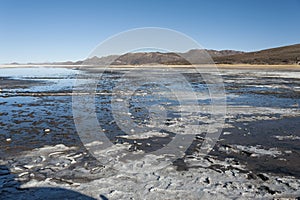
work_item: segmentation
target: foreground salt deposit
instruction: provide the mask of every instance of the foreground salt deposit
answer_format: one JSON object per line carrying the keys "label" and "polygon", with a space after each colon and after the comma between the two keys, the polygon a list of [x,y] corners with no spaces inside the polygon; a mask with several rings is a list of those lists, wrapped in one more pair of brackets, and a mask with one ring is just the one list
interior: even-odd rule
{"label": "foreground salt deposit", "polygon": [[[182,171],[176,170],[176,167],[171,165],[151,173],[142,170],[136,173],[128,173],[111,168],[107,168],[102,166],[93,159],[87,160],[83,159],[87,153],[79,152],[77,147],[67,147],[63,145],[57,145],[53,147],[43,147],[26,153],[20,158],[16,158],[9,163],[11,171],[17,175],[17,180],[27,182],[20,187],[22,188],[55,187],[73,190],[97,199],[102,195],[109,199],[187,199],[230,199],[237,198],[241,199],[258,198],[295,197],[299,194],[300,181],[292,177],[281,177],[252,172],[246,169],[247,168],[231,158],[221,161],[211,156],[203,157],[199,155],[192,155],[185,158],[185,161],[190,169]],[[8,191],[14,189],[13,185],[1,189],[4,198],[16,195],[19,191],[5,193],[4,190]],[[1,177],[1,181],[5,183],[5,178]],[[8,164],[1,160],[1,165]]]}

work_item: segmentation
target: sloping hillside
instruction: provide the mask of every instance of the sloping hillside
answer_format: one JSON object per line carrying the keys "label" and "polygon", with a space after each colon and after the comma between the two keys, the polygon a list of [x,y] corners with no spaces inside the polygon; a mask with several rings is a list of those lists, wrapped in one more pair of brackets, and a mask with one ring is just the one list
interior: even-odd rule
{"label": "sloping hillside", "polygon": [[184,65],[202,63],[211,63],[212,61],[210,55],[212,58],[222,56],[233,55],[241,52],[240,51],[226,50],[219,51],[215,50],[206,50],[194,49],[184,53],[175,53],[147,52],[129,53],[119,56],[115,55],[103,57],[99,58],[95,56],[84,61],[85,64],[95,64],[104,65],[108,64],[119,65],[132,65],[153,64],[177,65]]}
{"label": "sloping hillside", "polygon": [[300,63],[300,44],[295,44],[297,45],[293,45],[275,48],[258,51],[255,52],[243,53],[232,55],[216,57],[214,57],[214,61],[217,63],[230,64],[241,64],[239,63],[248,64],[293,64]]}

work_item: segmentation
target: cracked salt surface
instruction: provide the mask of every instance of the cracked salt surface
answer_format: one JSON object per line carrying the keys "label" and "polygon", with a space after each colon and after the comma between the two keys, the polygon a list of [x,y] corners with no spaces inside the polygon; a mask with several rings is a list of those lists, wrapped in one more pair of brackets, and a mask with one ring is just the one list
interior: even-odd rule
{"label": "cracked salt surface", "polygon": [[[19,180],[25,181],[21,188],[56,187],[74,190],[91,197],[98,199],[101,194],[110,199],[206,199],[210,198],[221,199],[228,199],[271,198],[287,196],[293,197],[299,195],[300,181],[292,177],[280,177],[263,174],[256,175],[237,162],[233,159],[228,159],[221,161],[212,156],[204,157],[196,154],[185,158],[185,161],[190,168],[188,171],[179,171],[172,165],[170,165],[151,173],[141,170],[135,173],[127,173],[124,171],[116,171],[113,167],[109,168],[99,165],[90,165],[83,160],[84,154],[76,152],[78,148],[61,145],[57,145],[53,147],[44,147],[25,153],[20,158],[16,158],[9,163],[11,171],[17,175]],[[266,151],[255,148],[250,148],[249,150],[264,154],[272,151]],[[33,164],[29,166],[23,165],[29,161]],[[0,164],[7,164],[3,160]]]}

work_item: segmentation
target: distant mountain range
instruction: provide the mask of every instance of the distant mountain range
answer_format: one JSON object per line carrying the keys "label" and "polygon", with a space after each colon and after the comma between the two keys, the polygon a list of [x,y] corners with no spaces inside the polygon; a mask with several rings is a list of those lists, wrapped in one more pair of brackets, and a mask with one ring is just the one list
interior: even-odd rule
{"label": "distant mountain range", "polygon": [[234,55],[244,53],[240,51],[226,50],[216,51],[218,50],[206,50],[194,49],[184,53],[176,53],[172,52],[168,53],[154,52],[147,52],[127,53],[123,55],[114,55],[98,58],[96,56],[85,60],[81,62],[81,64],[100,65],[105,65],[109,64],[116,65],[132,65],[155,64],[175,65],[179,65],[200,64],[211,63],[214,61],[210,58]]}
{"label": "distant mountain range", "polygon": [[154,64],[177,65],[199,64],[203,64],[212,63],[212,59],[216,64],[275,64],[279,65],[286,64],[300,64],[300,44],[292,45],[252,52],[246,52],[230,50],[206,50],[194,49],[184,53],[178,53],[172,52],[168,53],[154,52],[147,52],[127,53],[123,55],[113,55],[102,57],[96,57],[89,58],[83,61],[72,62],[70,61],[66,62],[46,63],[38,63],[41,64],[46,64],[73,65],[79,65],[83,64],[92,65],[106,65],[110,64],[115,65],[133,65]]}

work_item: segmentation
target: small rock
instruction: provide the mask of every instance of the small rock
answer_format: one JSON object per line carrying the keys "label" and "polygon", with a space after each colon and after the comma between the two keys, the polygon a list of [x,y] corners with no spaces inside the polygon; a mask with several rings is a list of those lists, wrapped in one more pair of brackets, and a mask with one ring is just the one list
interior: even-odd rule
{"label": "small rock", "polygon": [[269,179],[266,175],[262,174],[260,174],[256,175],[263,180],[264,181],[270,180]]}
{"label": "small rock", "polygon": [[256,179],[256,177],[253,173],[249,173],[248,175],[247,173],[247,179]]}
{"label": "small rock", "polygon": [[274,195],[274,194],[278,192],[271,189],[267,186],[261,186],[257,189],[264,190],[270,194]]}
{"label": "small rock", "polygon": [[203,182],[209,184],[210,184],[210,180],[208,176]]}
{"label": "small rock", "polygon": [[49,129],[44,129],[45,134],[46,133],[50,133],[52,131]]}
{"label": "small rock", "polygon": [[259,157],[260,155],[256,153],[253,153],[249,156],[252,157]]}

